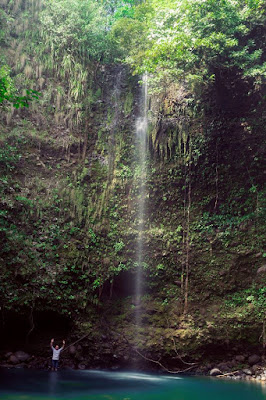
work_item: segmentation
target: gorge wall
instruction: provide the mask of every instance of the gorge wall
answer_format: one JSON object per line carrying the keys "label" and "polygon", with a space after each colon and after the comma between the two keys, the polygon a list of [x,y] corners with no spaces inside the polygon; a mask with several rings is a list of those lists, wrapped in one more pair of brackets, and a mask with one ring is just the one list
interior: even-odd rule
{"label": "gorge wall", "polygon": [[[37,2],[32,10],[26,1],[12,8],[8,2],[4,7],[6,13],[16,18],[16,31],[11,28],[4,47],[5,55],[13,69],[17,85],[38,90],[42,96],[27,109],[7,108],[1,115],[0,184],[1,195],[0,206],[0,274],[1,278],[0,297],[2,345],[4,350],[24,345],[45,357],[46,349],[39,348],[54,335],[65,337],[69,342],[88,335],[81,343],[75,358],[88,366],[128,365],[139,355],[134,349],[148,358],[159,359],[169,367],[184,366],[183,360],[196,362],[244,353],[258,352],[262,355],[265,344],[265,255],[263,241],[265,215],[263,208],[263,185],[265,173],[262,168],[265,124],[263,89],[257,90],[247,79],[244,83],[234,71],[221,73],[205,91],[190,90],[185,83],[173,83],[158,94],[149,94],[148,103],[149,133],[146,209],[143,251],[143,295],[140,304],[135,297],[138,184],[139,170],[134,136],[136,120],[141,112],[141,77],[133,76],[129,68],[114,62],[88,61],[81,54],[53,53],[39,22],[41,3]],[[30,12],[41,36],[37,35],[35,28],[27,27]],[[137,308],[142,324],[136,328],[133,319]],[[32,39],[38,51],[32,53]]]}

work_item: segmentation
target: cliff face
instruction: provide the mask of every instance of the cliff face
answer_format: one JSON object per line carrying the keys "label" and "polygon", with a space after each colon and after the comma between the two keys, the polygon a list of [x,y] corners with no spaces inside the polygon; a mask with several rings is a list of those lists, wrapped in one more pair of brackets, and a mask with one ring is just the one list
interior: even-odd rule
{"label": "cliff face", "polygon": [[[8,110],[2,118],[0,164],[1,169],[0,234],[2,245],[0,250],[2,331],[7,341],[14,343],[22,336],[35,345],[41,338],[58,333],[73,339],[88,334],[79,351],[88,365],[123,363],[136,356],[133,347],[137,344],[140,352],[154,359],[162,358],[169,365],[181,364],[180,355],[192,361],[227,351],[233,354],[250,347],[262,352],[265,336],[263,332],[265,313],[265,274],[263,244],[263,137],[265,129],[262,89],[253,87],[251,82],[242,82],[235,73],[221,75],[204,91],[193,91],[180,84],[170,86],[161,95],[149,95],[149,140],[146,209],[144,229],[144,291],[140,304],[135,297],[138,183],[139,172],[135,144],[135,124],[141,108],[139,82],[124,66],[95,63],[89,65],[89,75],[83,81],[84,87],[76,99],[72,83],[76,72],[70,68],[62,75],[56,66],[40,68],[38,54],[33,59],[26,45],[24,59],[20,53],[21,33],[17,32],[11,45],[6,45],[6,54],[12,64],[12,55],[26,60],[16,73],[17,81],[24,75],[31,86],[42,92],[40,100],[27,110]],[[134,317],[137,308],[141,316],[141,327],[135,328]],[[81,64],[79,79],[86,68],[86,64]],[[19,324],[21,331],[12,333],[15,324]]]}

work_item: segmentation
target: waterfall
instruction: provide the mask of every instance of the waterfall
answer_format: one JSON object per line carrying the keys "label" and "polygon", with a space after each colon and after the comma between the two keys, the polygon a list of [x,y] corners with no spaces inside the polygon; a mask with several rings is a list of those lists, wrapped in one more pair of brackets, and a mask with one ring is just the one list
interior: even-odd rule
{"label": "waterfall", "polygon": [[140,307],[140,300],[143,293],[143,284],[144,276],[143,272],[144,254],[144,236],[146,208],[147,186],[147,141],[148,121],[148,117],[147,113],[148,109],[148,82],[147,75],[143,75],[143,82],[141,100],[140,115],[136,122],[136,128],[135,132],[136,136],[136,149],[137,167],[136,171],[139,191],[138,190],[137,203],[138,212],[137,215],[137,232],[136,255],[136,272],[135,293],[137,305],[135,316],[135,322],[137,327],[141,326]]}

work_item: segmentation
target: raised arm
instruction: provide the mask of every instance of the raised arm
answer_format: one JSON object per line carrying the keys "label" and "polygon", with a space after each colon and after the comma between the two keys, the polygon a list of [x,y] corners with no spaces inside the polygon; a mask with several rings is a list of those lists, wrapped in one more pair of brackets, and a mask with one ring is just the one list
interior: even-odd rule
{"label": "raised arm", "polygon": [[63,350],[65,346],[65,340],[62,341],[63,344],[61,348]]}
{"label": "raised arm", "polygon": [[52,349],[53,347],[54,339],[51,339],[50,346]]}

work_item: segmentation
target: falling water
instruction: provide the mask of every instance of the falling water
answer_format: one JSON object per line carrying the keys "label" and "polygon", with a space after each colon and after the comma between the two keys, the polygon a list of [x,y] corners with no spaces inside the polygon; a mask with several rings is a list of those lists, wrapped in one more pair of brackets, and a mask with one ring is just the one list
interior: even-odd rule
{"label": "falling water", "polygon": [[137,201],[138,210],[137,219],[137,229],[136,262],[137,271],[136,278],[135,292],[137,304],[135,317],[136,317],[135,322],[138,328],[141,324],[140,317],[140,301],[143,290],[143,282],[144,278],[143,274],[144,252],[143,246],[144,244],[145,212],[145,202],[147,195],[147,187],[146,183],[147,179],[147,141],[148,119],[147,113],[148,85],[147,75],[143,75],[143,80],[141,101],[141,109],[140,116],[137,120],[136,125],[136,141],[137,163],[137,170],[139,191]]}

